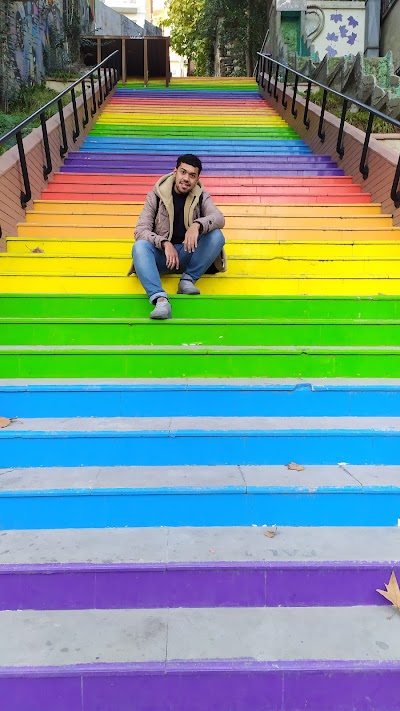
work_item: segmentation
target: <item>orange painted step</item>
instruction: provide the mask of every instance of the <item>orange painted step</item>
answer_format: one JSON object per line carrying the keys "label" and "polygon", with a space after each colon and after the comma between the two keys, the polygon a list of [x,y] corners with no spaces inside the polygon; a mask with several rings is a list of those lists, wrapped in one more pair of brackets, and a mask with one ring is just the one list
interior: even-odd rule
{"label": "orange painted step", "polygon": [[[280,193],[265,195],[253,194],[255,193],[231,195],[223,194],[215,196],[217,203],[261,203],[276,204],[280,203],[313,204],[367,204],[371,203],[371,195],[367,193],[354,193],[344,192],[315,194],[310,192],[298,193],[285,191]],[[144,195],[119,191],[114,193],[84,192],[81,190],[74,192],[63,191],[51,192],[47,190],[42,193],[42,199],[47,200],[65,200],[96,201],[106,198],[109,201],[140,202],[144,200]]]}

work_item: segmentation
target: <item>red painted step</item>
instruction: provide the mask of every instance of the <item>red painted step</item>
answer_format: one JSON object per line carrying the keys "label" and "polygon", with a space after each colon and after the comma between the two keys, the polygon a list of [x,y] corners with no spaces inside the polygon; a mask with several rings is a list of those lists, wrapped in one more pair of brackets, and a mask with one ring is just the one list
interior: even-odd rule
{"label": "red painted step", "polygon": [[[212,191],[214,196],[227,195],[242,195],[246,192],[251,195],[276,195],[283,194],[287,196],[292,194],[305,195],[335,195],[344,193],[353,195],[362,193],[359,185],[346,185],[344,191],[344,186],[336,186],[332,185],[324,186],[291,185],[285,186],[268,185],[250,186],[246,191],[243,186],[239,186],[215,185]],[[140,185],[124,185],[122,190],[120,185],[105,184],[97,184],[94,186],[92,182],[93,192],[100,194],[114,194],[121,192],[145,196],[148,191],[148,187]],[[55,192],[60,193],[64,193],[79,194],[82,190],[82,184],[78,183],[74,184],[55,184],[51,183],[43,193],[45,195]]]}
{"label": "red painted step", "polygon": [[[348,176],[328,176],[314,177],[290,176],[286,177],[262,176],[234,176],[208,175],[201,179],[204,186],[273,186],[277,187],[296,186],[308,187],[333,186],[353,186],[352,178]],[[112,185],[145,185],[151,188],[162,175],[143,175],[139,174],[131,175],[122,174],[74,173],[55,173],[53,183],[60,184],[81,184]],[[361,185],[355,184],[360,189]]]}

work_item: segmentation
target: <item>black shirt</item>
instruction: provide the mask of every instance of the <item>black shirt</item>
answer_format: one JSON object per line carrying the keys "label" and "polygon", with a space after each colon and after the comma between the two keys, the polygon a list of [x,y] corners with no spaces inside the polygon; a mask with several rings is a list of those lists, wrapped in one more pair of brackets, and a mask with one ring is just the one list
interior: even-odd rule
{"label": "black shirt", "polygon": [[183,243],[185,236],[186,232],[186,228],[184,222],[184,207],[186,200],[188,194],[181,194],[176,192],[173,187],[172,192],[174,211],[174,218],[173,227],[172,244],[179,244]]}

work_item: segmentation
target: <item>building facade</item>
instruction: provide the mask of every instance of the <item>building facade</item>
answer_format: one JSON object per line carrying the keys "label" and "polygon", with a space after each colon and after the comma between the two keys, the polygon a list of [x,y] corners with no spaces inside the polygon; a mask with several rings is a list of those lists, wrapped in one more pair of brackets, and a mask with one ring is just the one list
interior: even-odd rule
{"label": "building facade", "polygon": [[396,71],[400,73],[400,0],[382,0],[381,5],[381,23],[380,52],[382,56],[391,50],[393,57],[393,64]]}
{"label": "building facade", "polygon": [[[0,58],[1,78],[0,92],[23,84],[40,83],[45,75],[67,70],[70,59],[70,48],[68,38],[72,34],[72,30],[86,34],[90,33],[93,27],[94,19],[91,4],[88,0],[49,0],[33,0],[17,2],[2,0],[0,12]],[[75,23],[69,28],[68,22]]]}
{"label": "building facade", "polygon": [[145,26],[145,21],[152,23],[153,21],[153,0],[100,0],[103,2],[109,7],[125,16],[132,21],[143,27]]}

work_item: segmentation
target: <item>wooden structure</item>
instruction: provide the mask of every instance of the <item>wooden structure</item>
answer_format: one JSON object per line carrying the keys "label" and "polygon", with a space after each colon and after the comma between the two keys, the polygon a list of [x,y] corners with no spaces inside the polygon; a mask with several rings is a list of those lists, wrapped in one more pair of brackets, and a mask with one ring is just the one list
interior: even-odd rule
{"label": "wooden structure", "polygon": [[96,65],[115,50],[119,50],[119,67],[122,84],[126,84],[127,78],[142,78],[146,87],[151,78],[165,78],[165,83],[168,88],[170,81],[170,38],[162,36],[128,37],[114,36],[87,36],[82,39],[81,51],[84,63],[88,66]]}

